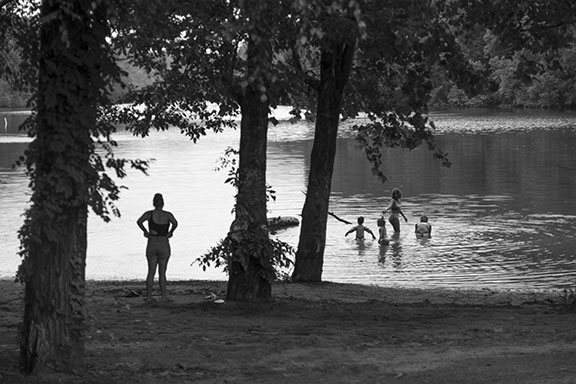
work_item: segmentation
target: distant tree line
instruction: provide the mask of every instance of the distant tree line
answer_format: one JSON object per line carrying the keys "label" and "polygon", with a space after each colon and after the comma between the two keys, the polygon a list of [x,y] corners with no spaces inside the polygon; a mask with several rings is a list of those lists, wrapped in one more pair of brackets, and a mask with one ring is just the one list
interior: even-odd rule
{"label": "distant tree line", "polygon": [[14,90],[6,80],[0,78],[0,108],[16,108],[25,107],[27,100],[30,96],[29,94],[18,92]]}
{"label": "distant tree line", "polygon": [[[14,89],[14,88],[8,80],[0,78],[0,108],[25,108],[31,95],[30,93],[22,92]],[[130,84],[130,88],[140,88],[150,84],[153,82],[153,78],[144,71],[143,69],[132,66],[123,59],[119,59],[118,62],[118,66],[124,70],[126,74],[126,82]],[[122,102],[125,95],[127,94],[128,90],[121,87],[119,83],[113,87],[112,95],[112,99],[117,102]]]}
{"label": "distant tree line", "polygon": [[[525,48],[506,55],[495,52],[490,32],[484,29],[463,31],[458,43],[467,48],[463,50],[479,72],[491,86],[479,94],[470,96],[452,80],[448,78],[443,68],[437,66],[433,73],[433,88],[429,105],[433,107],[506,107],[560,109],[576,109],[576,42],[571,42],[568,47],[560,49],[553,53],[535,53]],[[26,106],[29,94],[15,91],[8,81],[0,78],[0,108],[21,108]],[[118,65],[126,71],[128,82],[132,87],[138,88],[151,84],[154,80],[144,71],[121,60]],[[116,85],[112,94],[114,100],[121,103],[128,91]]]}
{"label": "distant tree line", "polygon": [[[468,12],[462,17],[444,19],[453,33],[464,57],[489,86],[470,94],[461,83],[459,84],[448,74],[445,67],[437,64],[432,68],[432,89],[428,105],[432,107],[499,107],[569,109],[576,108],[576,30],[568,9],[562,16],[551,13],[545,16],[539,14],[542,4],[535,4],[526,9],[516,5],[503,5],[500,10],[501,20],[492,13]],[[150,84],[153,80],[140,68],[121,63],[120,65],[125,71],[132,87],[139,88]],[[508,26],[507,18],[519,18],[518,24],[522,26],[511,32],[499,30],[504,25]],[[121,101],[126,92],[118,86],[113,93],[115,99]],[[556,45],[543,44],[543,41],[550,41],[550,33],[556,33]],[[459,0],[462,8],[472,9],[466,0]],[[531,43],[525,43],[516,33],[529,37]],[[560,13],[563,9],[560,2],[556,6]],[[502,38],[503,33],[508,33],[508,40]]]}
{"label": "distant tree line", "polygon": [[[495,43],[497,39],[491,30],[479,26],[457,31],[458,41],[466,58],[490,86],[472,96],[447,75],[445,68],[437,65],[433,68],[432,83],[433,89],[430,95],[429,106],[434,107],[460,108],[465,107],[481,107],[565,109],[576,109],[576,29],[566,36],[564,47],[539,52],[526,47],[511,51],[502,49]],[[127,74],[128,83],[134,88],[144,87],[152,83],[153,79],[142,69],[120,61],[120,66]],[[122,103],[126,91],[118,86],[114,88],[113,98]],[[24,100],[21,95],[15,95],[11,107]],[[4,91],[0,95],[0,106],[4,105]],[[0,91],[6,85],[0,81]]]}
{"label": "distant tree line", "polygon": [[495,38],[489,30],[481,28],[461,31],[459,41],[466,56],[478,71],[491,85],[478,95],[470,97],[439,69],[434,72],[433,82],[434,87],[429,105],[437,107],[501,107],[571,109],[576,107],[576,44],[573,40],[575,36],[574,32],[567,36],[567,46],[558,49],[536,52],[528,48],[511,51],[501,51],[494,44]]}

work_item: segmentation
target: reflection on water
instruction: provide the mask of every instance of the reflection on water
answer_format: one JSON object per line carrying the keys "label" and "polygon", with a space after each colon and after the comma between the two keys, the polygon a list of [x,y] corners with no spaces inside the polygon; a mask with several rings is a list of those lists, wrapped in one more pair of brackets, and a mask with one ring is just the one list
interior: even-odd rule
{"label": "reflection on water", "polygon": [[[571,114],[487,114],[435,114],[439,141],[454,165],[444,169],[425,148],[414,150],[388,149],[385,155],[387,182],[382,184],[370,174],[370,167],[354,141],[344,136],[339,140],[330,211],[352,223],[361,215],[370,229],[377,231],[376,220],[388,203],[391,190],[399,186],[404,193],[403,206],[409,221],[387,246],[379,246],[376,241],[366,240],[360,243],[344,236],[350,226],[329,217],[323,279],[332,281],[385,285],[429,287],[498,288],[562,288],[576,285],[576,259],[575,254],[576,198],[576,116]],[[199,144],[193,144],[176,132],[152,135],[144,140],[123,133],[117,135],[119,157],[155,158],[149,177],[132,172],[124,182],[128,187],[118,204],[124,216],[107,225],[92,215],[89,220],[89,241],[87,275],[89,279],[113,278],[142,279],[146,273],[144,254],[145,240],[134,223],[143,210],[150,209],[154,192],[164,192],[167,209],[174,213],[181,223],[172,242],[174,254],[169,267],[169,279],[207,278],[225,279],[219,271],[203,272],[189,264],[225,235],[232,219],[233,189],[223,183],[226,173],[213,171],[225,147],[238,145],[238,133],[234,131],[202,138]],[[277,199],[269,204],[270,216],[286,215],[298,216],[303,207],[313,130],[311,125],[283,123],[270,129],[268,182],[276,191]],[[26,145],[22,136],[0,135],[0,208],[5,224],[1,230],[0,277],[12,276],[18,264],[16,232],[21,224],[21,214],[25,207],[27,179],[20,170],[9,168]],[[422,214],[427,214],[433,227],[432,239],[416,239],[412,229]],[[278,232],[279,238],[297,246],[299,227]]]}

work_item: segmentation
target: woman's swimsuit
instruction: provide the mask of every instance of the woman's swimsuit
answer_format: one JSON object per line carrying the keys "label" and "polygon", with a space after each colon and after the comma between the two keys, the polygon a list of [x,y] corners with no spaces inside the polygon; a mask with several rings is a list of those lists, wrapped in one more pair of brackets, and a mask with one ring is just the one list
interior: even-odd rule
{"label": "woman's swimsuit", "polygon": [[391,215],[391,216],[398,217],[399,217],[401,210],[401,205],[398,201],[393,199],[393,200],[390,207]]}
{"label": "woman's swimsuit", "polygon": [[171,251],[168,236],[168,230],[171,223],[161,224],[154,222],[153,218],[153,214],[151,211],[148,223],[150,236],[149,234],[146,252],[146,256],[151,260],[160,260],[158,259],[166,260],[170,257]]}
{"label": "woman's swimsuit", "polygon": [[389,221],[392,225],[394,230],[394,232],[400,232],[400,229],[399,218],[401,210],[401,206],[400,202],[393,198],[390,207],[390,212]]}
{"label": "woman's swimsuit", "polygon": [[152,211],[150,215],[149,226],[149,230],[150,236],[161,237],[165,237],[168,235],[168,231],[170,223],[162,224],[161,224],[154,222],[153,218],[153,214]]}

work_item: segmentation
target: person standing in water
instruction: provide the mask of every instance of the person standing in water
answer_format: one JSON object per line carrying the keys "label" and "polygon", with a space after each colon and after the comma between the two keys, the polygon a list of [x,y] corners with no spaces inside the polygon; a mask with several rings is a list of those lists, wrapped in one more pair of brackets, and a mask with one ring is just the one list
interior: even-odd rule
{"label": "person standing in water", "polygon": [[[146,302],[155,301],[152,297],[152,290],[157,267],[158,268],[160,291],[161,289],[161,299],[164,303],[170,301],[167,292],[166,270],[171,251],[169,240],[177,227],[178,223],[173,214],[167,211],[163,210],[164,204],[163,194],[155,193],[153,200],[154,209],[144,212],[137,222],[138,227],[142,230],[144,235],[148,240],[146,250],[146,254],[148,266],[148,272],[146,280]],[[148,230],[143,224],[148,221]]]}
{"label": "person standing in water", "polygon": [[400,223],[399,219],[400,215],[403,217],[406,222],[408,221],[401,208],[401,201],[402,193],[398,188],[394,188],[391,194],[392,199],[389,206],[383,211],[383,215],[384,214],[389,211],[390,211],[389,221],[393,228],[395,233],[400,233]]}

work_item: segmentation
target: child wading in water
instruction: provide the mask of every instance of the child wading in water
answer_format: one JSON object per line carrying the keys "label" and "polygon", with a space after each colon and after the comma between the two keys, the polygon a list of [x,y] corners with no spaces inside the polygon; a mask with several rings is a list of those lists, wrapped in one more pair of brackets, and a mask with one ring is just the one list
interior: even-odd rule
{"label": "child wading in water", "polygon": [[390,243],[390,241],[387,235],[387,232],[385,224],[385,220],[384,218],[380,218],[377,220],[377,224],[379,228],[379,236],[378,243],[382,245],[386,245]]}
{"label": "child wading in water", "polygon": [[372,235],[373,240],[374,239],[376,238],[373,232],[368,228],[363,225],[364,221],[364,217],[360,216],[357,220],[358,224],[346,232],[345,236],[353,232],[356,232],[356,240],[360,240],[364,239],[364,232],[367,232]]}
{"label": "child wading in water", "polygon": [[428,217],[424,215],[420,217],[420,222],[415,225],[415,233],[417,237],[425,237],[423,236],[431,237],[431,233],[432,227],[430,223],[428,221]]}

